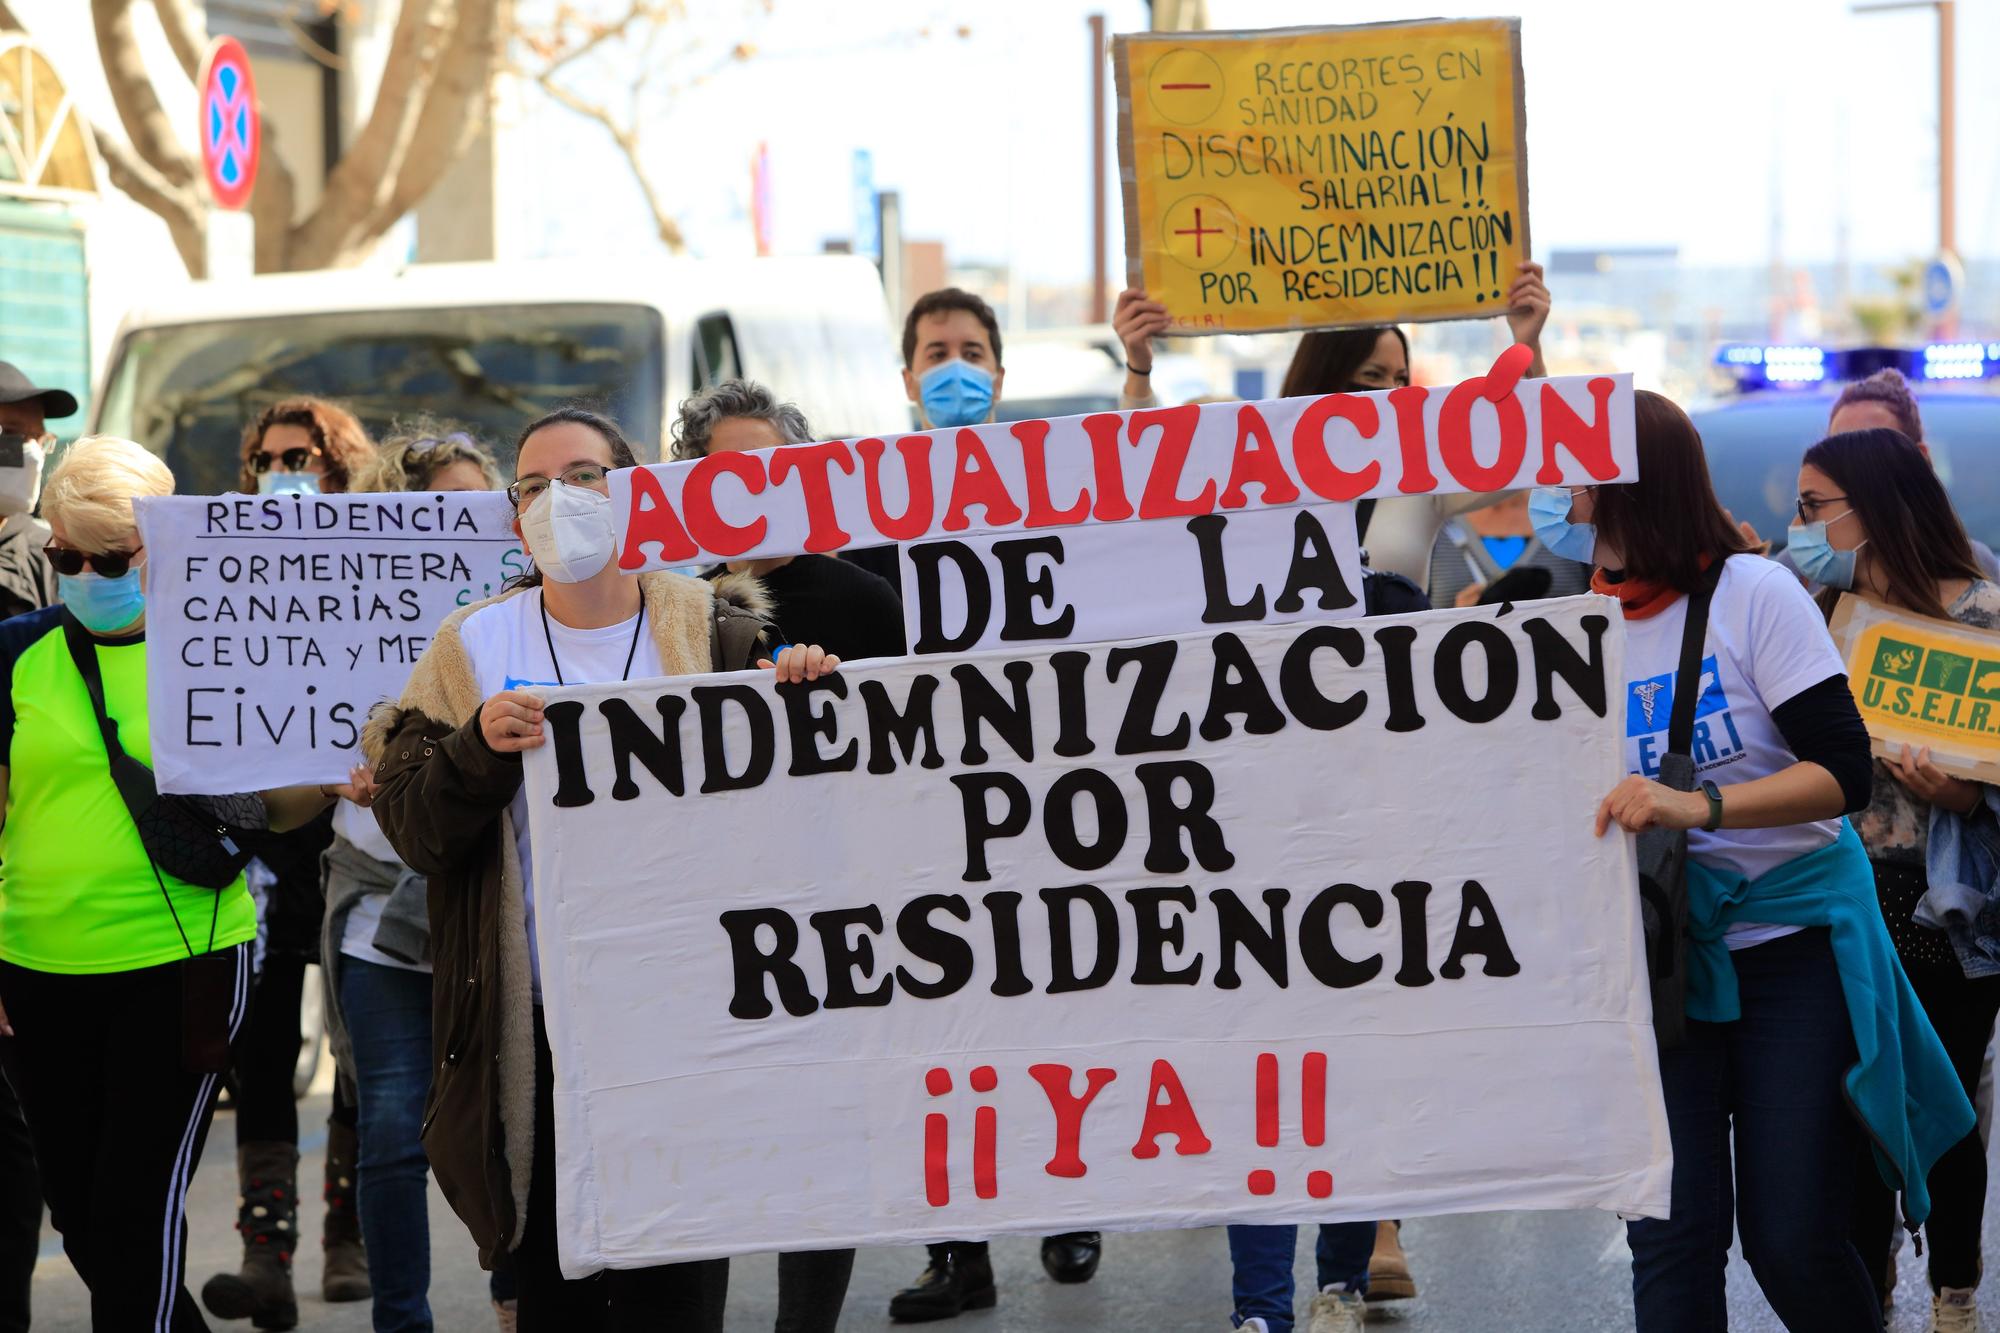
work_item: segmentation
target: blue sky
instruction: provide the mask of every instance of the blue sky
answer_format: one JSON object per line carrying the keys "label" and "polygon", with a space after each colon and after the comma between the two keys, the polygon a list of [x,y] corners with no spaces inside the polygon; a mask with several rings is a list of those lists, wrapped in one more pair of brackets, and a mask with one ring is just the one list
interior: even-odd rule
{"label": "blue sky", "polygon": [[[1235,28],[1514,11],[1523,19],[1535,246],[1672,244],[1692,263],[1765,263],[1776,202],[1785,257],[1792,263],[1832,259],[1845,211],[1851,257],[1865,263],[1928,255],[1935,242],[1935,18],[1927,11],[1857,16],[1830,0],[1689,0],[1671,7],[1590,0],[1519,0],[1505,7],[1330,3],[1326,0],[1210,0],[1213,26]],[[770,150],[775,248],[800,253],[851,231],[850,162],[855,147],[872,150],[877,185],[902,192],[908,235],[945,240],[955,261],[1017,262],[1030,281],[1077,281],[1089,272],[1087,13],[1101,9],[1114,32],[1144,25],[1140,1],[1010,0],[1004,5],[928,0],[772,0],[770,7],[713,0],[700,8],[711,37],[747,36],[759,51],[651,110],[645,131],[649,165],[672,199],[698,254],[748,253],[750,157],[761,140]],[[653,244],[639,196],[601,132],[529,93],[520,142],[604,183],[586,208],[573,192],[519,191],[528,253],[577,254]],[[2000,51],[2000,4],[1970,0],[1959,7],[1959,246],[1971,256],[2000,254],[2000,83],[1977,53]],[[1122,240],[1113,196],[1114,277]],[[620,71],[610,64],[590,73],[614,84]]]}

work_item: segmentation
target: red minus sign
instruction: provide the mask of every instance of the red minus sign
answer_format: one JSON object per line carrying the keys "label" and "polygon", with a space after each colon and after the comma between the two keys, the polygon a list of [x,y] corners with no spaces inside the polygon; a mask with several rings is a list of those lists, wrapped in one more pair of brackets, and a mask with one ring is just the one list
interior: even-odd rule
{"label": "red minus sign", "polygon": [[1209,83],[1168,83],[1160,85],[1163,90],[1207,90],[1212,87]]}

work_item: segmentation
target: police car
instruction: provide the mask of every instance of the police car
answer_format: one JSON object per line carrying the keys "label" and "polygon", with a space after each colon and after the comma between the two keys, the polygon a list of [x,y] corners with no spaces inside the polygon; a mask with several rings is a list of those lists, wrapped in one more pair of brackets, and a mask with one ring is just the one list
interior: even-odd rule
{"label": "police car", "polygon": [[1913,348],[1828,348],[1806,345],[1724,345],[1715,363],[1735,385],[1734,395],[1699,406],[1690,413],[1702,437],[1715,486],[1724,506],[1778,546],[1794,516],[1798,466],[1806,449],[1825,435],[1832,407],[1842,388],[1887,367],[1901,371],[1915,393],[1932,459],[1970,536],[2000,550],[2000,342],[1955,342]]}

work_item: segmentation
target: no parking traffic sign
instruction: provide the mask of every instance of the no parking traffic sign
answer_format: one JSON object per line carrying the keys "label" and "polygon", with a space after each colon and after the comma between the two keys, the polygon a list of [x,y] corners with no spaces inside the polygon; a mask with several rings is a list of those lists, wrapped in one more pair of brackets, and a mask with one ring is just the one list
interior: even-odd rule
{"label": "no parking traffic sign", "polygon": [[261,150],[261,129],[248,53],[237,39],[225,36],[213,40],[205,59],[198,84],[201,122],[200,139],[204,171],[214,203],[225,210],[240,210],[247,204],[255,181]]}

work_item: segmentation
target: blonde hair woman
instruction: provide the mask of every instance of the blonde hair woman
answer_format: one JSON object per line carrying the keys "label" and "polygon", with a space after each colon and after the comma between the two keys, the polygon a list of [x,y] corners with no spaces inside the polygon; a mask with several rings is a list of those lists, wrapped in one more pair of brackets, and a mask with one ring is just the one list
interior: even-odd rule
{"label": "blonde hair woman", "polygon": [[[47,551],[66,602],[0,624],[0,1056],[27,1112],[55,1225],[91,1295],[93,1327],[199,1327],[199,1317],[182,1283],[185,1242],[183,1199],[210,1121],[217,1078],[200,1054],[234,1037],[248,995],[255,912],[241,877],[218,893],[156,868],[111,777],[97,716],[78,663],[93,657],[106,708],[124,752],[143,763],[150,759],[144,632],[147,555],[134,522],[133,499],[171,494],[174,478],[160,459],[128,440],[100,437],[80,440],[66,452],[44,489],[43,509],[53,535]],[[263,793],[272,828],[295,827],[325,807],[338,791],[306,787]]]}

